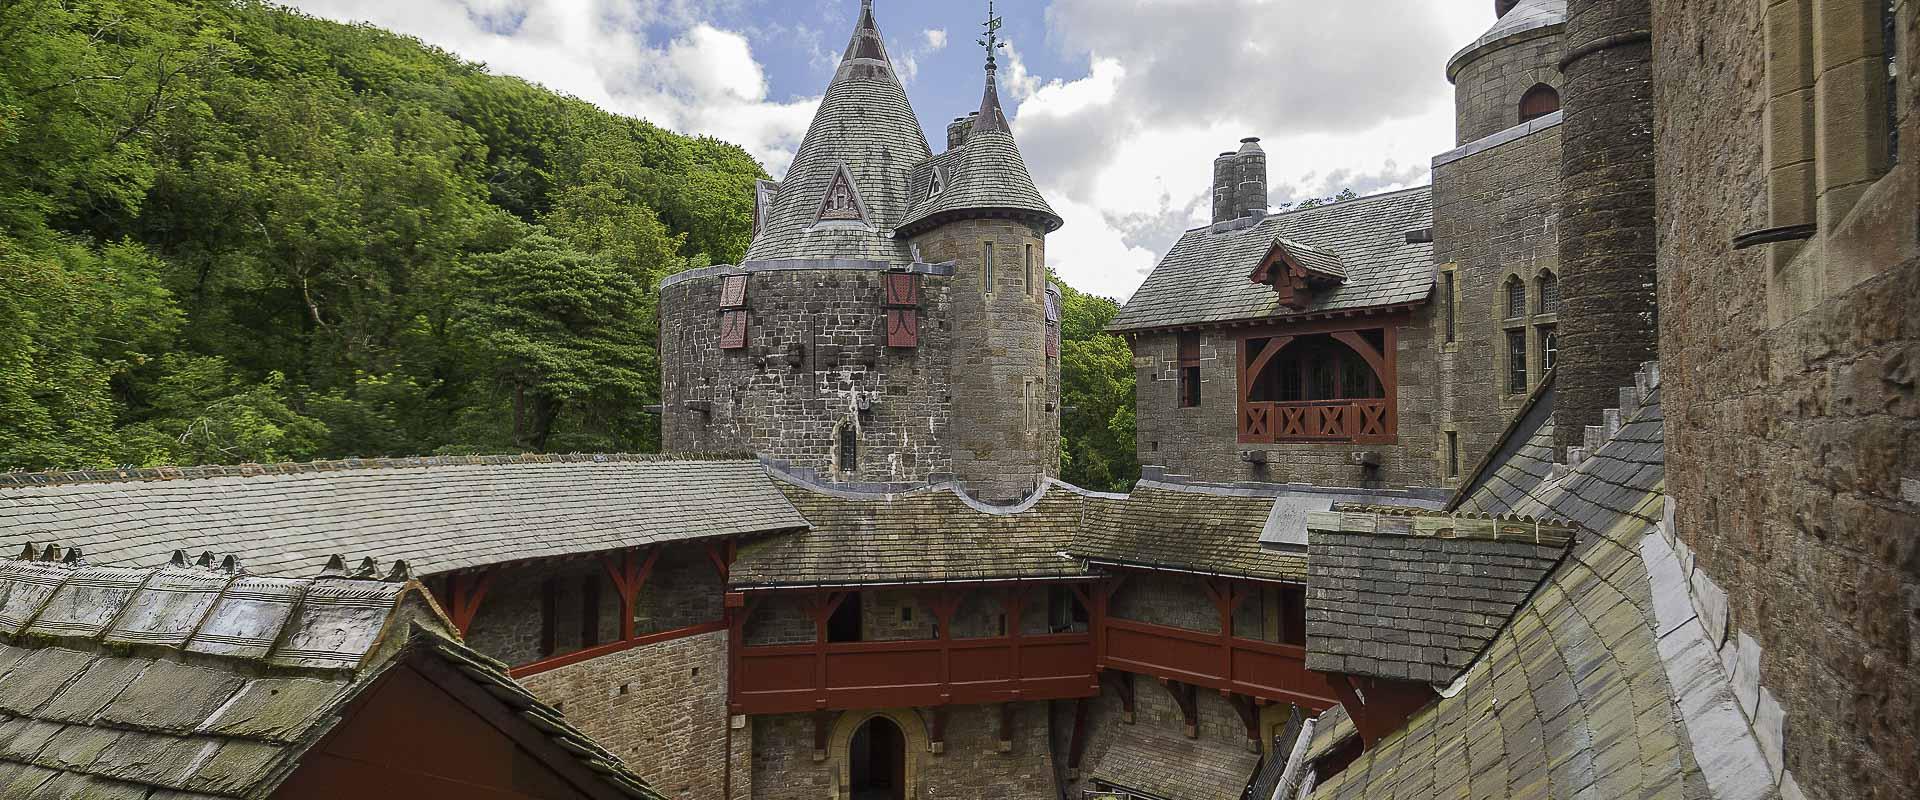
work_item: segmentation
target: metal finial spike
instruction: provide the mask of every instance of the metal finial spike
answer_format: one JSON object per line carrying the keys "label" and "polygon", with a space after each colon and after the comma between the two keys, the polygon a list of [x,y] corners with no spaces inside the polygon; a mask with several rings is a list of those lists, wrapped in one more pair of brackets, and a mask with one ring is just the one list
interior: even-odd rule
{"label": "metal finial spike", "polygon": [[344,557],[339,554],[330,556],[319,577],[345,577],[347,573]]}

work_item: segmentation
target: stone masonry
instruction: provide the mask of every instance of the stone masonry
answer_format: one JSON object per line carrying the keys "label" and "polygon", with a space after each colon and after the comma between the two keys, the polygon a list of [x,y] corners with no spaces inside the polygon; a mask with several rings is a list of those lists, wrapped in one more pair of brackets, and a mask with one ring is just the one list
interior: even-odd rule
{"label": "stone masonry", "polygon": [[1560,90],[1563,80],[1556,64],[1563,50],[1558,27],[1534,31],[1454,64],[1449,76],[1455,83],[1457,144],[1466,144],[1505,130],[1519,123],[1518,112],[1521,98],[1533,85],[1544,84]]}
{"label": "stone masonry", "polygon": [[[1664,373],[1669,485],[1678,525],[1699,566],[1725,589],[1731,629],[1752,635],[1762,647],[1758,681],[1776,695],[1785,713],[1785,764],[1807,797],[1888,800],[1920,795],[1920,564],[1920,238],[1914,209],[1920,206],[1920,171],[1909,154],[1894,168],[1876,173],[1852,210],[1807,241],[1733,250],[1732,237],[1769,226],[1766,91],[1769,53],[1784,56],[1810,43],[1812,30],[1769,43],[1764,12],[1792,13],[1794,3],[1732,4],[1710,0],[1656,0],[1654,38],[1662,363]],[[1920,141],[1915,109],[1920,78],[1911,55],[1920,30],[1912,0],[1895,5],[1899,41],[1904,42],[1897,104],[1903,143]],[[1775,321],[1769,310],[1769,282],[1795,273],[1827,276],[1825,292],[1806,299],[1806,311]],[[1821,122],[1833,141],[1866,120],[1837,115]],[[1770,250],[1797,247],[1798,251],[1776,272]],[[1862,4],[1814,4],[1812,8],[1857,13]],[[1820,158],[1858,158],[1822,147]],[[1825,53],[1849,43],[1838,40],[1817,45]]]}
{"label": "stone masonry", "polygon": [[1648,0],[1573,0],[1568,4],[1563,125],[1561,234],[1560,241],[1565,318],[1561,348],[1566,366],[1556,376],[1556,441],[1561,447],[1579,445],[1587,425],[1601,425],[1603,409],[1618,406],[1618,388],[1632,384],[1639,365],[1655,358],[1655,230],[1652,209],[1654,185],[1650,16]]}
{"label": "stone masonry", "polygon": [[[1055,800],[1059,796],[1055,784],[1054,758],[1050,748],[1048,703],[1016,703],[1011,748],[1002,753],[999,737],[1000,710],[998,706],[954,706],[948,709],[942,753],[931,753],[925,747],[931,722],[923,711],[899,710],[892,712],[918,729],[906,731],[912,800],[972,800],[989,797],[1011,800]],[[814,717],[804,714],[754,716],[751,721],[753,744],[752,766],[753,796],[756,800],[845,800],[847,796],[839,781],[846,754],[837,747],[818,760],[814,748]],[[836,712],[829,721],[853,724],[868,712]]]}

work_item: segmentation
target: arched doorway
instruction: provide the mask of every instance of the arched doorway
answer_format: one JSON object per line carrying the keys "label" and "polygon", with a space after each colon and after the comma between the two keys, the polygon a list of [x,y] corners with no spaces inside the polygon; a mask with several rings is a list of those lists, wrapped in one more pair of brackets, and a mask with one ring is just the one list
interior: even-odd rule
{"label": "arched doorway", "polygon": [[851,800],[906,800],[906,749],[905,735],[893,720],[885,716],[875,716],[862,723],[852,737],[848,752]]}

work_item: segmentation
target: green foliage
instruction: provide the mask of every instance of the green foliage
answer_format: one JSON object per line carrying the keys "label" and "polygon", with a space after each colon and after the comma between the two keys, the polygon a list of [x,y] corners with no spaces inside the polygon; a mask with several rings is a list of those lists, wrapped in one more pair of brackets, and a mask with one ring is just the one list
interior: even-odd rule
{"label": "green foliage", "polygon": [[0,469],[246,461],[535,449],[654,449],[658,423],[641,409],[657,397],[655,287],[661,277],[689,266],[739,259],[749,238],[752,182],[765,174],[740,148],[626,119],[377,29],[324,22],[251,0],[0,0]]}
{"label": "green foliage", "polygon": [[[742,149],[719,141],[674,134],[477,66],[380,29],[323,22],[253,0],[0,0],[0,469],[214,463],[437,453],[657,449],[658,421],[643,408],[658,401],[657,282],[668,273],[743,258],[750,234],[753,182],[766,174]],[[1101,332],[1115,304],[1066,289],[1063,353],[1067,477],[1091,488],[1124,488],[1134,479],[1131,371],[1125,343]]]}
{"label": "green foliage", "polygon": [[1124,340],[1103,331],[1119,310],[1112,299],[1082,293],[1055,281],[1062,293],[1061,332],[1063,480],[1087,488],[1105,491],[1127,491],[1139,477],[1139,467],[1136,457],[1134,402],[1135,377],[1131,350]]}
{"label": "green foliage", "polygon": [[1276,206],[1276,211],[1295,210],[1313,208],[1335,203],[1356,199],[1358,195],[1352,188],[1344,188],[1334,195],[1320,198],[1310,198],[1294,203],[1284,203]]}

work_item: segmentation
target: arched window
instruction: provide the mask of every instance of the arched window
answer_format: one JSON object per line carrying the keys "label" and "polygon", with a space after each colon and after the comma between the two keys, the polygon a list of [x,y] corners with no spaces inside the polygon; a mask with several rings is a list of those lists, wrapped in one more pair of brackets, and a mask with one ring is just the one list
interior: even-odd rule
{"label": "arched window", "polygon": [[1538,306],[1536,313],[1545,314],[1557,314],[1560,309],[1560,294],[1557,284],[1557,278],[1550,271],[1542,271],[1536,281],[1536,293]]}
{"label": "arched window", "polygon": [[1558,91],[1549,85],[1542,83],[1531,87],[1522,97],[1519,108],[1519,121],[1523,123],[1560,110],[1560,99]]}
{"label": "arched window", "polygon": [[1506,319],[1518,319],[1526,316],[1526,291],[1524,281],[1518,276],[1512,276],[1504,283]]}

